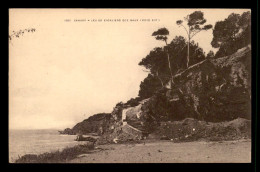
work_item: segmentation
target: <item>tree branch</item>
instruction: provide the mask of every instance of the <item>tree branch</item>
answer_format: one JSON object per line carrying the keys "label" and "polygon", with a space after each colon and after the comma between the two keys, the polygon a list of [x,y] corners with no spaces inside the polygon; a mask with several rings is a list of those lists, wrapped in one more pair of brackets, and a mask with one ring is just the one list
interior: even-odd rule
{"label": "tree branch", "polygon": [[188,29],[187,31],[186,27],[182,26],[184,25],[182,23],[181,25],[185,30],[188,36],[189,36]]}
{"label": "tree branch", "polygon": [[177,54],[178,55],[187,45],[186,43],[182,48]]}
{"label": "tree branch", "polygon": [[167,42],[167,40],[164,40],[166,44],[166,47],[168,45]]}
{"label": "tree branch", "polygon": [[159,76],[158,70],[157,69],[156,74],[161,83],[162,87],[164,87],[164,86],[163,82]]}
{"label": "tree branch", "polygon": [[193,37],[202,30],[198,30],[200,31],[194,33],[190,38],[191,40],[192,38]]}

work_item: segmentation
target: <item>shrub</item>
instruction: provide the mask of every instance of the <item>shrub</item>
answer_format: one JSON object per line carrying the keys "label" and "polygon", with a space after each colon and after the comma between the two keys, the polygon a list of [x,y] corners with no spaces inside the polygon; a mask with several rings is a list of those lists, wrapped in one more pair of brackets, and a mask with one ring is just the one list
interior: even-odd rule
{"label": "shrub", "polygon": [[90,151],[88,150],[94,149],[94,148],[93,144],[87,144],[83,145],[79,145],[72,147],[68,147],[62,150],[63,151],[48,152],[38,155],[31,154],[27,154],[19,158],[14,162],[16,163],[51,163],[64,162],[75,158],[79,155],[84,153],[88,153]]}

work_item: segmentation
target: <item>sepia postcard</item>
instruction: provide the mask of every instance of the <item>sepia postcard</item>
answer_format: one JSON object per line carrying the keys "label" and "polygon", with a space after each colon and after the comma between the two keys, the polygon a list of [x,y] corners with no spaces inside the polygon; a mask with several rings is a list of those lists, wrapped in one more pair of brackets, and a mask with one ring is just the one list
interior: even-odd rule
{"label": "sepia postcard", "polygon": [[251,163],[251,158],[251,9],[105,9],[22,9],[10,8],[9,13],[9,147],[9,163]]}

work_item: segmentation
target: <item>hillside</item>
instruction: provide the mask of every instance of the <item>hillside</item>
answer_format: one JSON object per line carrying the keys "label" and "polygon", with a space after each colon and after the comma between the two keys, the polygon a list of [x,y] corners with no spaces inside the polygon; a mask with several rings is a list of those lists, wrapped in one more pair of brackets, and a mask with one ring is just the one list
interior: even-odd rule
{"label": "hillside", "polygon": [[[75,134],[80,133],[84,134],[96,132],[101,136],[99,143],[113,142],[116,140],[122,141],[133,140],[139,140],[145,137],[149,137],[156,136],[156,138],[164,136],[168,138],[183,138],[179,140],[186,141],[185,136],[199,131],[203,132],[194,136],[195,139],[218,137],[222,134],[224,140],[234,139],[238,139],[243,137],[250,138],[251,114],[251,73],[250,69],[251,61],[251,47],[250,45],[239,50],[232,55],[215,59],[207,59],[190,67],[174,76],[174,84],[171,89],[165,88],[159,90],[151,97],[144,100],[139,100],[133,104],[125,104],[121,103],[117,104],[111,114],[97,114],[77,124],[71,129],[64,130],[63,134]],[[174,128],[184,132],[176,137],[177,131],[173,130],[169,131],[164,128]],[[199,129],[192,133],[190,126],[196,123]],[[187,125],[182,123],[189,118],[195,121]],[[142,137],[137,131],[141,131]],[[132,127],[138,130],[131,130]],[[182,121],[180,125],[177,121]]]}
{"label": "hillside", "polygon": [[109,113],[100,113],[89,117],[88,119],[83,120],[83,121],[76,124],[72,129],[68,128],[63,131],[59,132],[62,134],[68,134],[72,135],[79,134],[84,134],[95,133],[100,135],[101,134],[104,132],[109,124],[109,120],[111,116],[111,114]]}

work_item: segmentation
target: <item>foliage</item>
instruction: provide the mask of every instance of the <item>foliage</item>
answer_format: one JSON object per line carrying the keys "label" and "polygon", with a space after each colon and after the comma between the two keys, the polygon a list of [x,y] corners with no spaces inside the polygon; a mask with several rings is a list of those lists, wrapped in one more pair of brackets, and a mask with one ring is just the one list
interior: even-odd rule
{"label": "foliage", "polygon": [[[203,30],[208,30],[212,28],[212,25],[205,25],[206,20],[202,11],[196,11],[186,17],[185,20],[187,22],[188,28],[183,25],[183,20],[178,20],[176,23],[181,26],[186,30],[188,37],[187,42],[184,37],[180,36],[176,36],[169,44],[167,43],[169,32],[167,28],[161,28],[151,34],[158,40],[164,41],[166,45],[163,48],[157,47],[150,51],[150,53],[144,58],[142,60],[138,65],[144,66],[150,73],[140,85],[139,97],[146,98],[152,95],[157,90],[165,86],[170,79],[173,84],[173,76],[181,70],[189,66],[197,63],[205,59],[205,55],[202,48],[200,48],[198,44],[191,40],[196,34]],[[188,51],[188,56],[183,52]]]}
{"label": "foliage", "polygon": [[[107,129],[107,126],[105,121],[109,121],[111,114],[109,113],[100,113],[91,116],[87,119],[83,120],[83,121],[76,124],[72,129],[74,133],[81,134],[95,133],[102,134],[102,132]],[[103,131],[100,130],[102,128]]]}
{"label": "foliage", "polygon": [[188,38],[188,42],[187,55],[185,61],[186,59],[186,66],[185,66],[187,69],[190,64],[191,66],[190,57],[190,44],[191,40],[195,35],[204,30],[204,31],[208,30],[212,28],[212,26],[211,24],[205,25],[206,21],[206,20],[204,17],[204,13],[200,11],[195,11],[184,18],[185,22],[186,20],[187,25],[186,28],[183,24],[183,20],[178,20],[177,19],[176,24],[184,28],[187,34]]}
{"label": "foliage", "polygon": [[132,98],[125,103],[125,105],[130,105],[132,107],[136,106],[140,103],[138,102],[142,99],[139,97],[135,97],[137,98]]}
{"label": "foliage", "polygon": [[116,106],[123,106],[123,102],[121,101],[117,103]]}
{"label": "foliage", "polygon": [[[188,48],[186,39],[184,37],[180,36],[176,36],[171,42],[169,45],[169,51],[172,63],[173,64],[174,74],[178,73],[178,71],[184,68],[185,68],[185,62],[186,52]],[[193,42],[195,41],[191,41],[190,44],[189,48],[190,54],[190,65],[193,65],[203,60],[205,60],[205,55],[203,49],[198,45],[200,44]]]}
{"label": "foliage", "polygon": [[144,123],[146,127],[151,133],[155,126],[155,125],[162,121],[177,120],[179,120],[185,118],[187,114],[189,114],[182,101],[173,102],[169,101],[170,99],[169,100],[170,97],[168,96],[171,91],[164,88],[159,88],[153,95],[142,107],[143,115],[142,117],[145,122]]}
{"label": "foliage", "polygon": [[[169,69],[168,70],[167,53],[161,48],[157,47],[150,51],[150,52],[146,57],[142,59],[139,65],[144,66],[150,73],[140,85],[139,96],[143,98],[147,98],[153,95],[154,92],[167,84],[171,77]],[[187,48],[187,42],[184,37],[180,36],[176,36],[167,46],[169,57],[170,62],[173,75],[177,73],[185,67],[185,59]],[[205,55],[202,48],[198,44],[191,40],[190,47],[190,53],[191,51],[190,60],[190,64],[192,65],[197,63],[205,59]]]}
{"label": "foliage", "polygon": [[[152,36],[155,36],[156,40],[161,40],[165,42],[166,46],[165,45],[164,50],[166,54],[168,62],[168,66],[171,77],[171,81],[173,84],[173,75],[171,65],[168,49],[167,44],[168,46],[167,41],[168,38],[167,35],[169,35],[169,33],[168,29],[164,28],[161,28],[157,30],[158,31],[153,32]],[[157,70],[157,74],[158,80],[159,78],[163,87],[163,82],[161,78],[160,78]]]}
{"label": "foliage", "polygon": [[[157,72],[160,77],[161,77],[163,81],[168,81],[170,77],[169,75],[170,75],[169,71],[167,68],[167,63],[166,54],[163,50],[163,48],[162,48],[157,47],[152,50],[151,50],[149,54],[139,62],[139,65],[144,66],[152,75],[157,76]],[[171,66],[173,70],[173,74],[176,74],[179,69],[184,68],[185,62],[184,63],[184,58],[186,55],[185,51],[187,51],[187,42],[184,37],[180,36],[177,36],[167,45],[170,57]],[[192,65],[197,63],[205,59],[205,56],[202,48],[198,44],[193,41],[191,41],[190,46],[190,51],[191,55],[190,64]]]}
{"label": "foliage", "polygon": [[204,17],[204,13],[200,11],[196,11],[190,14],[186,17],[184,19],[186,22],[188,26],[189,27],[185,27],[183,24],[183,20],[177,20],[176,23],[178,25],[184,27],[188,35],[188,38],[191,39],[198,33],[203,30],[208,30],[212,28],[212,24],[204,25],[206,23],[206,19]]}
{"label": "foliage", "polygon": [[206,58],[209,59],[214,58],[215,55],[213,51],[211,50],[210,50],[207,55]]}
{"label": "foliage", "polygon": [[213,30],[213,39],[211,43],[211,45],[215,48],[219,48],[218,52],[216,53],[216,57],[226,56],[232,54],[237,50],[251,43],[251,13],[249,12],[245,12],[241,15],[233,13],[228,16],[224,21],[217,21]]}
{"label": "foliage", "polygon": [[82,120],[84,121],[77,123],[71,130],[70,128],[66,128],[64,131],[60,131],[61,134],[75,135],[76,134],[84,134],[93,133],[102,134],[103,131],[107,129],[107,126],[106,121],[109,121],[111,116],[111,114],[109,113],[101,113],[90,116],[88,119]]}
{"label": "foliage", "polygon": [[162,40],[166,42],[167,40],[167,35],[169,35],[169,32],[167,28],[161,28],[157,30],[158,31],[153,32],[152,36],[156,36],[154,37],[158,40]]}
{"label": "foliage", "polygon": [[91,143],[83,145],[78,145],[73,147],[69,147],[64,149],[61,151],[52,152],[48,152],[38,155],[31,154],[27,154],[19,158],[14,162],[19,163],[51,163],[64,162],[75,158],[79,155],[81,154],[88,153],[91,149],[95,149],[94,148],[93,144],[89,144]]}
{"label": "foliage", "polygon": [[36,29],[34,28],[30,28],[26,29],[17,31],[13,31],[11,35],[10,33],[8,37],[10,41],[15,37],[18,38],[23,35],[23,34],[27,32],[31,32],[32,33],[36,31]]}
{"label": "foliage", "polygon": [[163,83],[169,80],[170,74],[168,67],[167,56],[166,52],[162,50],[164,49],[162,48],[157,47],[152,50],[151,50],[149,54],[139,62],[139,65],[143,66],[147,69],[149,70],[150,74],[154,76],[154,78],[159,77],[162,81]]}
{"label": "foliage", "polygon": [[140,87],[140,88],[138,96],[142,98],[143,99],[151,97],[156,91],[162,87],[159,80],[155,77],[153,75],[150,74],[144,79],[145,80],[141,82]]}

